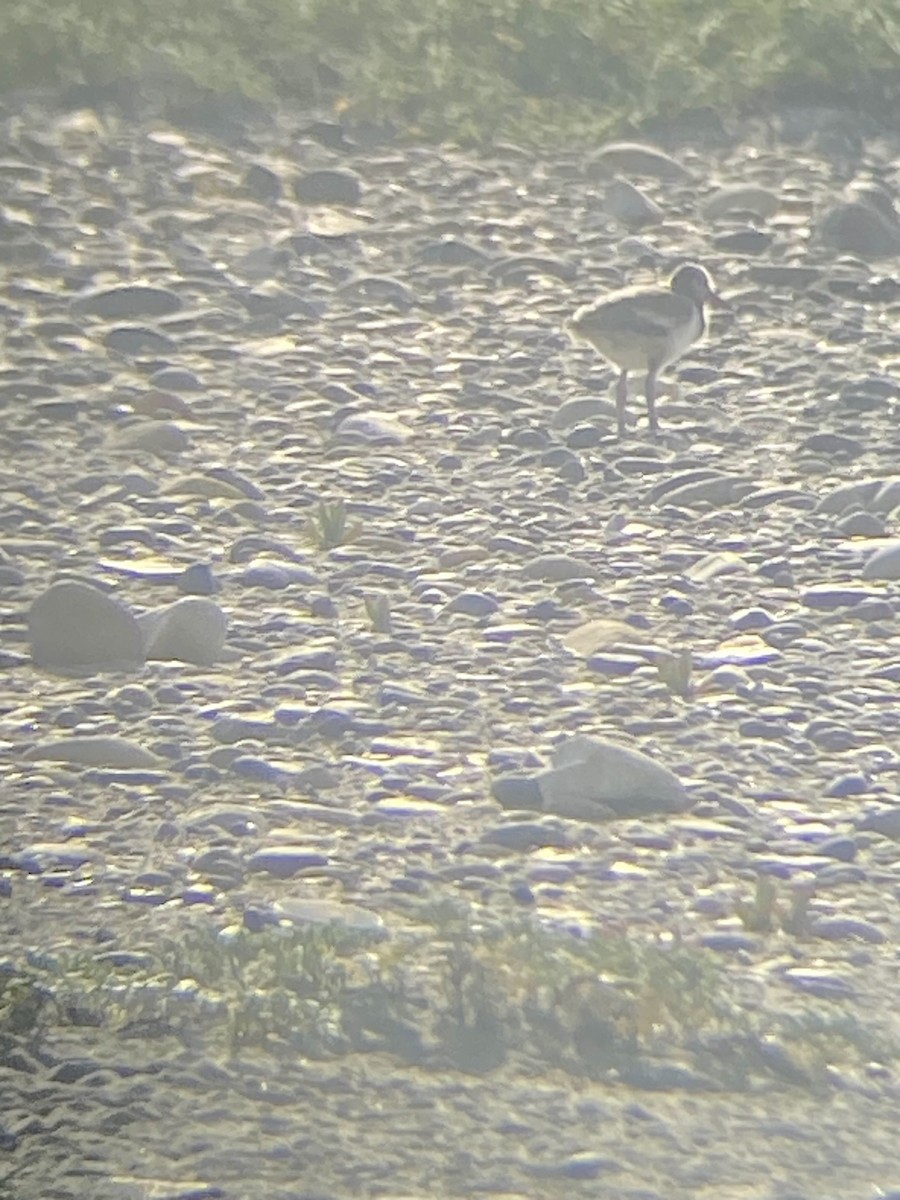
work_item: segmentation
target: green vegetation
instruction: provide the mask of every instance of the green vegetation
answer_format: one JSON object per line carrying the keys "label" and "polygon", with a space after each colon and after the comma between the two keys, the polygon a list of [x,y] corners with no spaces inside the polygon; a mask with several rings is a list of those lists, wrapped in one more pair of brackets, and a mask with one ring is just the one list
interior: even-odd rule
{"label": "green vegetation", "polygon": [[362,523],[350,521],[346,504],[342,498],[333,502],[325,501],[319,502],[314,516],[307,519],[305,527],[307,535],[318,549],[326,551],[338,548],[356,540],[362,531]]}
{"label": "green vegetation", "polygon": [[787,898],[783,898],[774,879],[770,876],[759,875],[753,897],[749,900],[741,899],[736,902],[735,911],[744,927],[750,931],[768,933],[780,930],[801,939],[809,937],[809,907],[815,893],[813,886],[794,887]]}
{"label": "green vegetation", "polygon": [[329,926],[269,926],[254,932],[236,924],[220,933],[204,922],[186,928],[181,936],[99,953],[79,951],[31,959],[21,970],[0,975],[0,1063],[16,1044],[37,1044],[62,1026],[95,1026],[95,1036],[171,1039],[225,1056],[251,1048],[286,1057],[329,1058],[379,1050],[421,1068],[461,1070],[474,1073],[505,1067],[533,1074],[555,1069],[590,1078],[619,1078],[639,1086],[699,1086],[742,1089],[765,1077],[808,1087],[825,1086],[830,1067],[858,1068],[867,1061],[896,1059],[899,1048],[869,1022],[860,1023],[843,1002],[804,998],[769,1012],[739,1000],[740,986],[715,954],[671,938],[651,939],[614,930],[581,937],[540,926],[520,915],[489,927],[469,909],[445,902],[387,936]]}
{"label": "green vegetation", "polygon": [[709,106],[725,108],[763,103],[780,92],[809,96],[818,92],[864,105],[880,104],[896,93],[900,63],[900,10],[889,0],[722,0],[407,0],[152,0],[7,0],[0,9],[0,75],[7,88],[64,82],[105,83],[143,77],[170,86],[175,77],[215,91],[228,87],[265,102],[278,98],[318,102],[340,112],[394,122],[402,134],[480,141],[501,137],[557,143],[561,132],[596,143],[600,136],[637,129],[645,122]]}
{"label": "green vegetation", "polygon": [[393,632],[393,621],[389,594],[382,592],[368,594],[364,598],[364,606],[373,632],[390,636]]}
{"label": "green vegetation", "polygon": [[659,678],[671,695],[684,699],[690,699],[693,694],[693,657],[690,649],[684,649],[677,653],[664,652],[659,655],[656,660],[656,665]]}

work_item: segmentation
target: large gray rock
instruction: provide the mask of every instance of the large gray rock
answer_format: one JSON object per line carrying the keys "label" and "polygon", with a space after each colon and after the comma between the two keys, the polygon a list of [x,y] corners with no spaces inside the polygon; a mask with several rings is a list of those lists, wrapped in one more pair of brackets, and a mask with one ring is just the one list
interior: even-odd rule
{"label": "large gray rock", "polygon": [[163,607],[146,612],[138,618],[147,660],[176,660],[203,666],[212,665],[220,660],[227,632],[227,618],[218,604],[208,597],[188,596]]}
{"label": "large gray rock", "polygon": [[866,199],[841,201],[822,216],[817,227],[818,238],[825,244],[840,252],[855,255],[866,260],[879,259],[900,254],[900,221],[876,207]]}
{"label": "large gray rock", "polygon": [[655,812],[678,813],[689,807],[689,798],[683,783],[673,772],[637,750],[602,739],[577,734],[557,748],[550,768],[530,776],[505,776],[495,781],[494,797],[506,807],[539,808],[546,812],[583,820],[601,820],[625,816],[643,816]]}
{"label": "large gray rock", "polygon": [[55,582],[35,599],[27,616],[32,658],[37,667],[61,671],[78,670],[129,669],[144,663],[143,642],[137,620],[120,601],[88,583],[74,580]]}

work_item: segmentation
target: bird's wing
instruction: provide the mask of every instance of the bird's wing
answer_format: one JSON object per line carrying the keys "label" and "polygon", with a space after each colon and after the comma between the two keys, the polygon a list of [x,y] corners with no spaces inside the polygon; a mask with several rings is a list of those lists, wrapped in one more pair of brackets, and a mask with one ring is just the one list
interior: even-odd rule
{"label": "bird's wing", "polygon": [[639,338],[652,339],[666,338],[671,335],[673,328],[690,319],[694,310],[691,301],[670,292],[661,291],[657,293],[647,291],[639,296],[626,296],[598,302],[579,311],[573,321],[573,326],[586,332],[596,330],[614,336],[620,333]]}

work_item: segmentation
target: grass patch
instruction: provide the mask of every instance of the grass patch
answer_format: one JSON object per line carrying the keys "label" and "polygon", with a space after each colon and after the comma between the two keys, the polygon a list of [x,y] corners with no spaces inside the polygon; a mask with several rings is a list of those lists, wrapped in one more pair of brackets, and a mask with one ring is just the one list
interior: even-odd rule
{"label": "grass patch", "polygon": [[737,982],[713,953],[668,939],[648,940],[616,932],[577,937],[518,916],[505,925],[485,925],[470,910],[446,903],[387,938],[331,926],[270,926],[255,932],[237,925],[221,932],[204,923],[188,927],[181,936],[114,952],[62,954],[0,977],[0,1060],[16,1043],[39,1042],[60,1026],[93,1025],[114,1037],[169,1038],[227,1057],[251,1048],[279,1055],[332,1058],[364,1052],[386,1052],[419,1067],[480,1073],[504,1066],[534,1074],[554,1070],[596,1079],[617,1078],[637,1086],[745,1089],[761,1076],[807,1086],[825,1086],[832,1065],[855,1069],[872,1060],[897,1058],[897,1046],[857,1019],[843,1002],[803,1000],[790,1008],[768,1014],[739,1002]]}
{"label": "grass patch", "polygon": [[362,532],[362,523],[350,519],[346,503],[342,498],[335,501],[320,501],[315,511],[315,515],[308,518],[305,525],[305,531],[308,538],[319,550],[326,551],[341,547],[357,540]]}
{"label": "grass patch", "polygon": [[645,123],[708,107],[728,111],[785,93],[804,99],[820,93],[861,107],[896,99],[900,59],[900,14],[894,4],[843,0],[613,0],[345,0],[117,0],[7,0],[0,11],[0,76],[8,87],[89,80],[96,83],[152,77],[167,88],[176,77],[213,92],[228,88],[265,102],[294,98],[328,104],[350,116],[392,122],[410,136],[482,142],[500,138],[557,145],[560,132],[589,145],[606,135],[640,128]]}

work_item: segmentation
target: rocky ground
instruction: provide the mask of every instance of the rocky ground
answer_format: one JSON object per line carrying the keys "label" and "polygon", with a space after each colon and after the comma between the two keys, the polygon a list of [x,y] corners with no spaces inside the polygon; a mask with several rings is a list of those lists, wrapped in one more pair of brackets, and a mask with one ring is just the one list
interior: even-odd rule
{"label": "rocky ground", "polygon": [[[30,100],[7,101],[0,128],[0,249],[4,343],[0,380],[0,609],[2,621],[0,906],[6,975],[49,968],[69,949],[127,953],[202,924],[215,930],[317,912],[390,930],[437,900],[456,898],[494,919],[521,912],[567,936],[612,926],[638,938],[670,938],[716,956],[751,1008],[844,1022],[871,1051],[810,1078],[777,1038],[768,1046],[781,1068],[729,1089],[687,1062],[675,1076],[582,1075],[512,1058],[485,1074],[404,1062],[384,1049],[311,1058],[263,1052],[221,1055],[172,1036],[126,1037],[105,1023],[55,1028],[40,1045],[7,1035],[0,1071],[0,1196],[53,1198],[585,1196],[635,1200],[898,1196],[898,982],[900,675],[897,435],[900,136],[842,113],[800,110],[753,126],[672,130],[663,153],[625,147],[538,155],[505,145],[490,154],[379,141],[303,115],[215,128]],[[658,440],[650,440],[637,387],[628,438],[617,442],[609,370],[563,331],[576,306],[620,285],[657,281],[687,258],[704,263],[731,306],[671,373]],[[603,792],[604,758],[577,814],[534,781],[551,755],[585,734],[640,751],[665,773],[667,811]],[[775,916],[765,912],[758,879],[776,882]]]}

